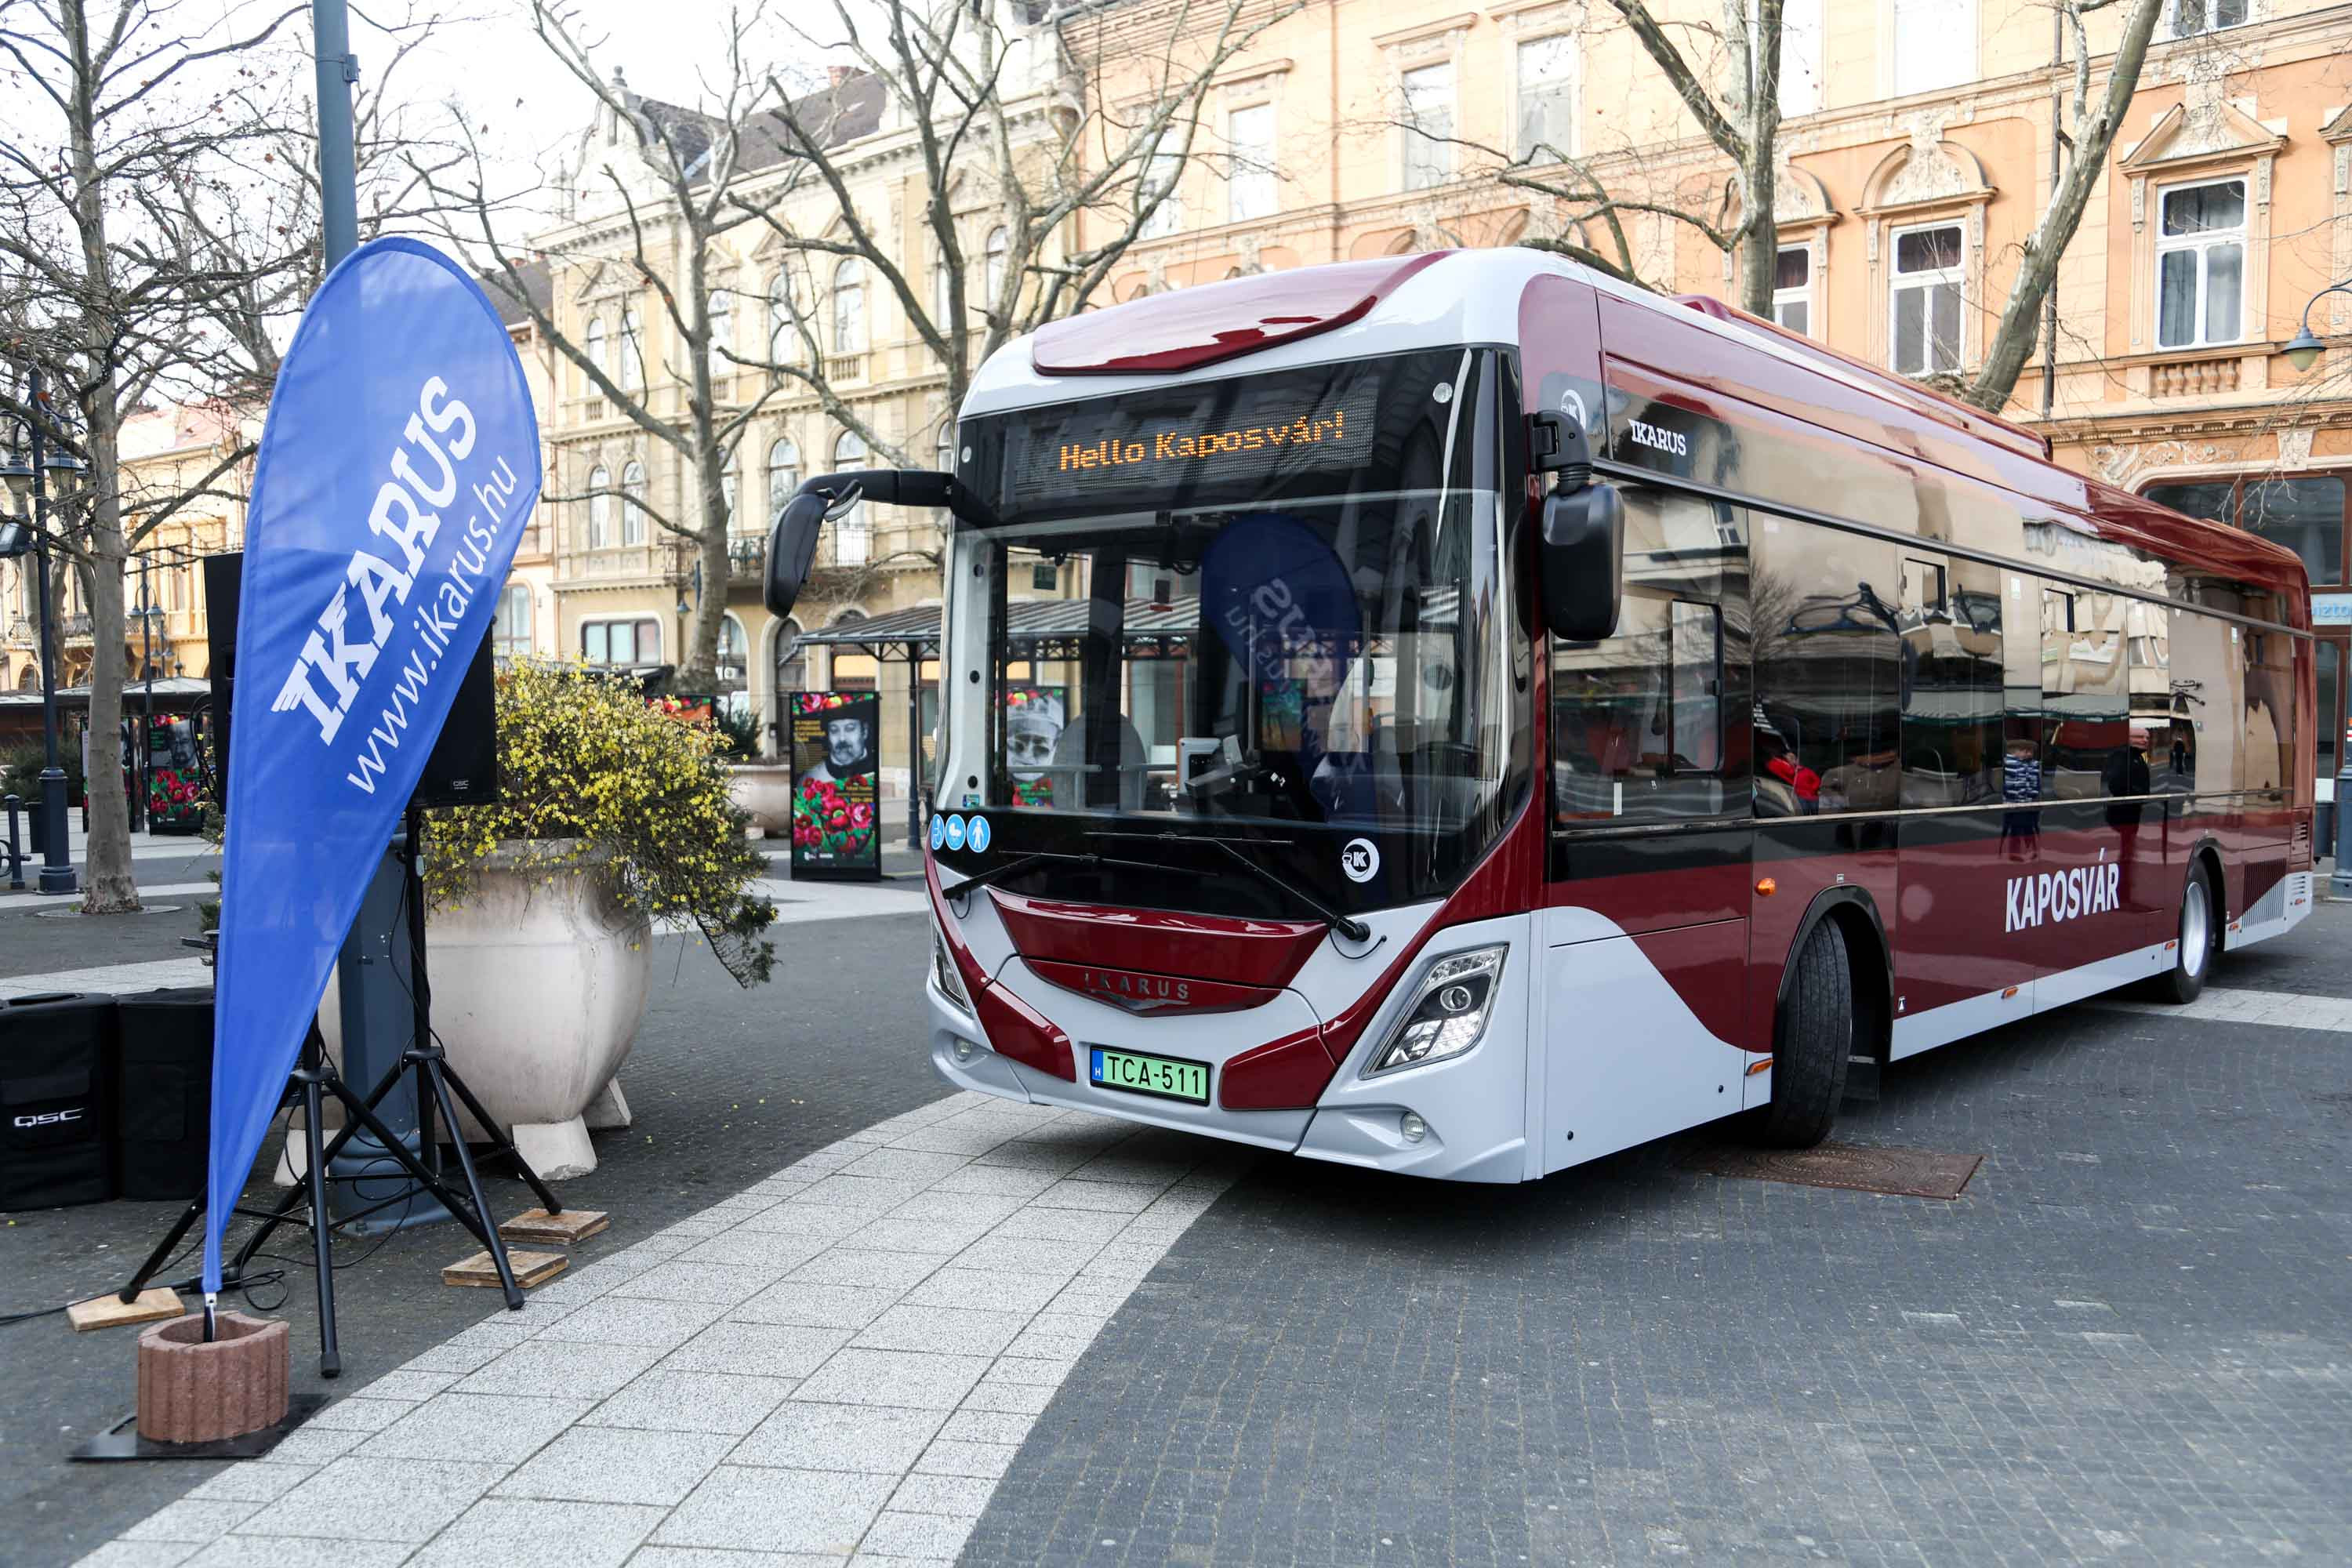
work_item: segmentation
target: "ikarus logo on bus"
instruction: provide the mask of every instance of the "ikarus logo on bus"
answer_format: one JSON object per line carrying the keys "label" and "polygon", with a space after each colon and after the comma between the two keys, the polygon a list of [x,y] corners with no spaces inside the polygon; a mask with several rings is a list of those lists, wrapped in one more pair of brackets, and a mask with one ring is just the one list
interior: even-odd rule
{"label": "ikarus logo on bus", "polygon": [[2008,879],[2005,931],[2011,932],[2111,910],[2119,907],[2120,862],[2107,862],[2063,871],[2040,873]]}

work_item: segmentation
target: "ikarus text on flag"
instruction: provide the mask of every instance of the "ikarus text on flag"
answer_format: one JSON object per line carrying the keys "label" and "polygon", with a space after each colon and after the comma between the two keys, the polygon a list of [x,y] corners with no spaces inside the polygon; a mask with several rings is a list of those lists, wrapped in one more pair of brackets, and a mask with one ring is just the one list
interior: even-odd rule
{"label": "ikarus text on flag", "polygon": [[268,414],[248,510],[239,612],[217,965],[213,1108],[203,1279],[207,1293],[220,1289],[223,1232],[268,1130],[338,951],[474,654],[481,644],[541,485],[538,428],[521,364],[498,312],[476,282],[447,257],[415,240],[385,237],[358,248],[333,269],[308,307],[282,367]]}

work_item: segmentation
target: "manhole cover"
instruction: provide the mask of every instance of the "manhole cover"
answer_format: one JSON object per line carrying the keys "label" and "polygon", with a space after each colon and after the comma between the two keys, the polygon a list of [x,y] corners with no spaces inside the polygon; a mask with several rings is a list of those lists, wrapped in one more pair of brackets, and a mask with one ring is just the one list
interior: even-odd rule
{"label": "manhole cover", "polygon": [[1893,1147],[1865,1146],[1827,1142],[1809,1150],[1777,1150],[1729,1144],[1703,1146],[1681,1162],[1685,1169],[1727,1177],[1758,1179],[1909,1196],[1957,1199],[1979,1165],[1983,1156]]}

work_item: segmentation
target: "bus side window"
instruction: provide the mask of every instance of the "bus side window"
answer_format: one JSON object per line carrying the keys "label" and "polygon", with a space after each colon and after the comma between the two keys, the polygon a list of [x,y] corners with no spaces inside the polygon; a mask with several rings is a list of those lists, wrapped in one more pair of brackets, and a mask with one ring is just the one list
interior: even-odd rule
{"label": "bus side window", "polygon": [[1900,608],[1905,668],[1902,803],[1907,809],[1973,805],[1999,800],[2001,782],[2002,626],[2000,571],[1965,559],[1944,564],[1906,559],[1905,600]]}
{"label": "bus side window", "polygon": [[1899,610],[1905,577],[1892,544],[1790,519],[1770,519],[1761,531],[1749,586],[1756,692],[1756,796],[1759,812],[1767,816],[1893,809],[1900,805],[1900,722],[1904,664]]}

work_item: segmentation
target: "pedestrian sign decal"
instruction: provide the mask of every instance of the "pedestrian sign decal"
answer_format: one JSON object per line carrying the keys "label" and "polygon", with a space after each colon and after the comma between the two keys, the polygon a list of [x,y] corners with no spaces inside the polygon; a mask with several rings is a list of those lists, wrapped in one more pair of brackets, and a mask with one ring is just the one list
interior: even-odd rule
{"label": "pedestrian sign decal", "polygon": [[992,836],[992,830],[984,816],[975,816],[970,821],[967,835],[968,847],[975,853],[986,851]]}
{"label": "pedestrian sign decal", "polygon": [[967,837],[967,826],[964,818],[960,815],[953,815],[948,818],[945,835],[947,847],[951,850],[961,850],[965,847]]}

